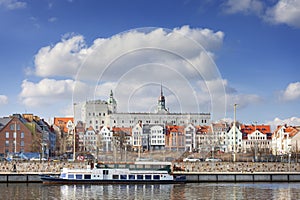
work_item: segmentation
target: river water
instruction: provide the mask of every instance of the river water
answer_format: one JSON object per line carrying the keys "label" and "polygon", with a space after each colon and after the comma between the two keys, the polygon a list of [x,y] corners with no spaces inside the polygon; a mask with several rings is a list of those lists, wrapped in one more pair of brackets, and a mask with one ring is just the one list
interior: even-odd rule
{"label": "river water", "polygon": [[193,199],[260,199],[280,199],[284,200],[289,199],[300,199],[300,183],[191,183],[185,184],[143,185],[142,184],[130,185],[46,185],[35,183],[37,184],[0,184],[0,199],[60,199],[124,199],[172,199],[176,200]]}

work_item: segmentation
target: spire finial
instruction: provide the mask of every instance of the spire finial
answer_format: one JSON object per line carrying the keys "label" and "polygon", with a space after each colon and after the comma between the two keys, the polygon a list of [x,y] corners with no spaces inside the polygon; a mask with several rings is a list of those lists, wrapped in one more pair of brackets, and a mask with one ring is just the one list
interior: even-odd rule
{"label": "spire finial", "polygon": [[161,96],[163,96],[162,83],[161,81]]}

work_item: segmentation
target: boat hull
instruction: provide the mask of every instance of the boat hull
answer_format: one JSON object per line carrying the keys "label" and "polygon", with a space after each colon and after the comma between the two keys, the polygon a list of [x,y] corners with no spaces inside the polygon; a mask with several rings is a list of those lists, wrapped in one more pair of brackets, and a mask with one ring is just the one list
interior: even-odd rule
{"label": "boat hull", "polygon": [[178,177],[173,180],[96,180],[92,179],[88,180],[82,179],[83,180],[73,179],[65,179],[57,177],[44,175],[40,177],[43,183],[44,184],[168,184],[181,183],[185,183],[186,179],[185,177]]}

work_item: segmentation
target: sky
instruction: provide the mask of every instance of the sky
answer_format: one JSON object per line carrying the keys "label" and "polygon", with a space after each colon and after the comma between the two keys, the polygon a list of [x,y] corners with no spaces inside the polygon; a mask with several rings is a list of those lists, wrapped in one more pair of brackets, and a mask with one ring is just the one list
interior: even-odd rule
{"label": "sky", "polygon": [[166,105],[170,112],[186,113],[191,112],[211,113],[213,121],[234,118],[234,104],[236,104],[236,117],[238,121],[249,124],[254,123],[276,125],[286,123],[290,125],[300,125],[300,55],[300,1],[296,0],[176,0],[154,1],[138,0],[43,0],[39,1],[13,0],[0,0],[0,64],[1,68],[0,117],[8,116],[14,113],[32,113],[48,120],[57,117],[69,116],[73,114],[73,104],[80,105],[83,101],[98,99],[107,100],[112,89],[120,112],[155,112],[161,86],[166,100]]}

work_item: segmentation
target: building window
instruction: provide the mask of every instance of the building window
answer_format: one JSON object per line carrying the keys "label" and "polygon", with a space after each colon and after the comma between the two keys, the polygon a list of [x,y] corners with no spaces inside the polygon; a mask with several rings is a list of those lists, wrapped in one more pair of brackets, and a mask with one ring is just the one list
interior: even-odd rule
{"label": "building window", "polygon": [[21,132],[21,138],[24,138],[24,132]]}
{"label": "building window", "polygon": [[6,132],[6,138],[9,138],[9,132]]}
{"label": "building window", "polygon": [[5,145],[7,148],[9,146],[9,142],[10,141],[6,140]]}
{"label": "building window", "polygon": [[24,147],[24,141],[21,141],[21,145],[20,143],[21,147]]}

